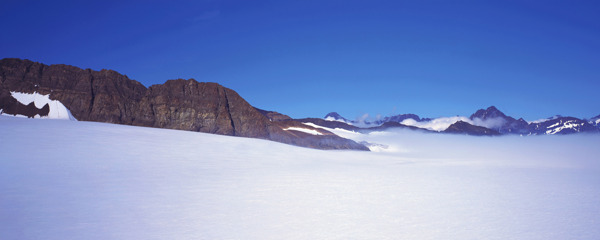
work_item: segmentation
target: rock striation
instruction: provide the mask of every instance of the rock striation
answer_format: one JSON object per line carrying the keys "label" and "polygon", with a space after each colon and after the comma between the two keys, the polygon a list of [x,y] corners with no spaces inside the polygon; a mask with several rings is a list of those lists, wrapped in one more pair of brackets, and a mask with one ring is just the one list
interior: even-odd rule
{"label": "rock striation", "polygon": [[[323,149],[346,149],[369,150],[364,146],[333,134],[310,136],[283,130],[285,125],[274,121],[252,106],[234,91],[215,83],[199,82],[193,79],[185,79],[170,80],[162,84],[146,87],[140,83],[112,70],[95,71],[90,69],[82,69],[67,65],[46,65],[33,61],[14,59],[0,59],[0,109],[8,113],[14,109],[29,108],[25,106],[20,106],[10,95],[10,91],[29,93],[37,92],[43,94],[50,94],[50,99],[58,100],[68,108],[76,119],[81,120],[193,131],[226,135],[266,139],[300,146]],[[276,114],[271,115],[279,120],[295,121]],[[36,108],[29,111],[44,111]]]}

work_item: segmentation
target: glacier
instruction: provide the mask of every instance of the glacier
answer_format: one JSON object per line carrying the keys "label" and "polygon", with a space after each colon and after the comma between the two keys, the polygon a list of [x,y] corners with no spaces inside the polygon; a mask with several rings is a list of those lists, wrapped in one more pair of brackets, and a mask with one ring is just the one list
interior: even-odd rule
{"label": "glacier", "polygon": [[424,133],[419,131],[401,130],[365,134],[333,129],[346,137],[384,147],[379,152],[329,151],[297,147],[264,140],[201,133],[90,122],[19,118],[0,116],[0,237],[7,240],[16,239],[595,239],[600,235],[600,150],[597,146],[600,134],[588,134],[561,136],[530,136],[475,137]]}

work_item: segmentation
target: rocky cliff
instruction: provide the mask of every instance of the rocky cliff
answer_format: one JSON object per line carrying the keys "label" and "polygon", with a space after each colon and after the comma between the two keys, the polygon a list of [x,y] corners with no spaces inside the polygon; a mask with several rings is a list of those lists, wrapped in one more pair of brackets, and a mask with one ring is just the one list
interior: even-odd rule
{"label": "rocky cliff", "polygon": [[0,108],[6,112],[26,109],[30,112],[44,111],[44,109],[34,109],[18,103],[10,97],[10,91],[16,92],[50,94],[50,99],[62,102],[78,120],[103,122],[161,128],[185,130],[236,136],[266,139],[307,147],[323,149],[350,149],[369,150],[364,146],[332,134],[313,135],[284,130],[286,126],[294,123],[285,124],[274,122],[247,102],[234,91],[215,83],[198,82],[193,79],[185,80],[181,79],[170,80],[163,84],[146,87],[140,83],[112,70],[97,71],[66,65],[47,65],[22,59],[1,59],[0,64]]}

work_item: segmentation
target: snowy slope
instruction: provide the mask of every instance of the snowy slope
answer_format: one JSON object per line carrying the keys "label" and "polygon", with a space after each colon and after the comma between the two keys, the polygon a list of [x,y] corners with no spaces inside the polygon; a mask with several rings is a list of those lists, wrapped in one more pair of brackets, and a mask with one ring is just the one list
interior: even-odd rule
{"label": "snowy slope", "polygon": [[36,92],[29,94],[30,93],[11,92],[12,97],[13,97],[19,102],[25,105],[29,105],[32,101],[38,109],[41,109],[44,105],[48,104],[50,110],[47,116],[42,116],[36,115],[35,118],[65,119],[66,120],[76,120],[71,113],[60,101],[56,100],[50,100],[49,95],[43,95]]}
{"label": "snowy slope", "polygon": [[19,239],[593,239],[600,236],[600,174],[598,135],[477,138],[451,135],[427,134],[411,131],[362,134],[346,132],[354,138],[388,146],[396,151],[370,152],[313,150],[262,140],[189,132],[98,123],[0,117],[0,238],[4,240]]}

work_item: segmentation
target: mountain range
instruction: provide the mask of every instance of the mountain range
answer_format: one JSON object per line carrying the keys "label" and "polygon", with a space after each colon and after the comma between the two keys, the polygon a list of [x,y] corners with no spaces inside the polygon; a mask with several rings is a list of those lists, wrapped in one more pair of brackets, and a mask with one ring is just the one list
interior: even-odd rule
{"label": "mountain range", "polygon": [[62,64],[48,65],[23,59],[8,58],[0,60],[0,113],[6,115],[17,115],[32,117],[60,118],[192,131],[270,140],[300,146],[321,149],[337,149],[370,150],[362,144],[338,136],[327,129],[341,128],[352,131],[364,132],[381,131],[393,128],[403,128],[431,132],[476,135],[489,135],[518,134],[523,135],[564,134],[584,132],[599,132],[600,115],[588,120],[558,116],[541,121],[531,122],[507,116],[493,106],[477,111],[469,117],[433,118],[422,118],[414,114],[402,114],[383,118],[373,122],[363,122],[351,121],[334,112],[328,114],[323,118],[294,119],[284,114],[254,107],[243,99],[238,93],[217,83],[199,82],[193,79],[176,79],[148,87],[113,70],[96,71]]}
{"label": "mountain range", "polygon": [[[531,122],[526,121],[522,118],[516,119],[503,113],[494,106],[491,106],[486,109],[479,109],[468,118],[464,117],[438,118],[439,119],[427,118],[421,118],[417,115],[413,114],[402,114],[384,118],[373,122],[366,122],[350,121],[335,112],[327,114],[324,118],[332,122],[336,122],[330,125],[337,125],[344,123],[353,127],[345,127],[349,130],[353,128],[355,124],[376,124],[381,127],[360,128],[364,130],[373,129],[378,129],[391,123],[396,123],[395,127],[408,127],[412,126],[426,131],[475,135],[503,135],[507,134],[530,135],[543,135],[566,134],[590,132],[600,132],[600,115],[589,119],[581,119],[573,117],[563,116],[558,115],[549,118]],[[428,127],[436,122],[442,125],[446,122],[446,126],[440,131],[436,131],[432,128]]]}

